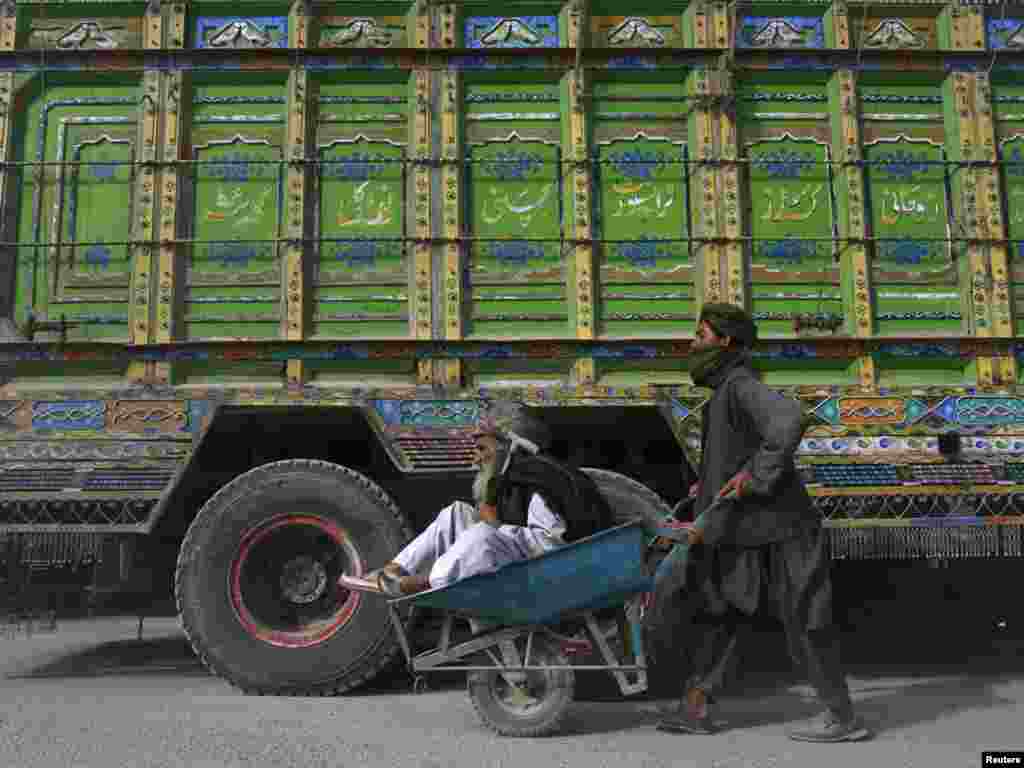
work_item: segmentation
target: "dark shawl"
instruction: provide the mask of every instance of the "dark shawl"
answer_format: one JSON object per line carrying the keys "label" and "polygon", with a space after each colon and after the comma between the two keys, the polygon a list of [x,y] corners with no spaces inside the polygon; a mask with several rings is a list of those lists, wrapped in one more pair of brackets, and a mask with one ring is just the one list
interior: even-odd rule
{"label": "dark shawl", "polygon": [[566,521],[565,543],[570,543],[616,525],[612,510],[589,476],[580,471],[541,454],[529,455],[517,453],[513,457],[505,473],[497,478],[496,488],[498,516],[503,524],[526,526],[529,502],[534,493],[539,493],[552,510]]}
{"label": "dark shawl", "polygon": [[781,396],[759,381],[749,366],[749,358],[742,356],[719,375],[714,394],[703,410],[700,492],[694,506],[697,514],[707,508],[718,491],[739,471],[748,470],[752,477],[750,497],[722,504],[710,512],[705,523],[704,543],[693,552],[693,575],[710,612],[721,614],[731,606],[749,615],[766,608],[786,623],[816,630],[831,623],[831,586],[827,540],[818,515],[795,468],[794,455],[804,431],[802,409],[797,401]]}

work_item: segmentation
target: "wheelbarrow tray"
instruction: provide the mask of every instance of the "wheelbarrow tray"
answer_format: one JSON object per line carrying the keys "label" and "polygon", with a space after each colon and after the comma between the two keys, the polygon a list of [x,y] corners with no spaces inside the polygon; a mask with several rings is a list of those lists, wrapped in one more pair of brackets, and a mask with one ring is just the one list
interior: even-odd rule
{"label": "wheelbarrow tray", "polygon": [[644,573],[643,558],[646,538],[644,526],[639,522],[631,522],[599,533],[535,558],[509,563],[494,571],[460,580],[450,585],[392,601],[393,607],[408,606],[437,609],[473,618],[497,622],[503,625],[546,624],[579,612],[596,610],[620,604],[632,595],[652,589],[652,579]]}

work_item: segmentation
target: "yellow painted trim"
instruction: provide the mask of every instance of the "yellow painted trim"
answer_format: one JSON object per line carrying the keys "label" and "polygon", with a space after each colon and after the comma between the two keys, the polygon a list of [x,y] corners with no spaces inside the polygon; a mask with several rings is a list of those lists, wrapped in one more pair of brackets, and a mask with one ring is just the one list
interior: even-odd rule
{"label": "yellow painted trim", "polygon": [[[1002,338],[1013,338],[1014,328],[1010,280],[1011,268],[1007,245],[1000,243],[987,245],[989,260],[990,289],[987,298],[991,309],[989,335]],[[976,174],[978,210],[977,216],[979,236],[999,240],[1006,237],[1004,202],[1000,193],[998,170],[994,165],[978,169]],[[991,89],[988,74],[976,72],[973,76],[974,114],[976,129],[975,150],[981,160],[993,164],[996,160],[996,136],[991,99]],[[994,384],[1015,384],[1017,380],[1017,364],[1013,355],[992,359],[992,379]]]}
{"label": "yellow painted trim", "polygon": [[[417,0],[414,10],[415,20],[415,38],[413,47],[421,49],[430,48],[431,19],[430,10],[425,0]],[[454,6],[450,5],[445,7],[454,9]]]}
{"label": "yellow painted trim", "polygon": [[[410,291],[410,320],[413,339],[431,339],[433,320],[432,297],[433,247],[429,244],[432,237],[432,211],[433,201],[430,166],[428,162],[433,159],[431,126],[431,88],[432,76],[429,69],[419,69],[413,73],[414,97],[411,144],[413,148],[412,155],[418,162],[413,169],[413,230],[417,239],[413,252],[413,284]],[[413,12],[415,23],[415,47],[425,49],[430,47],[431,21],[431,10],[427,3],[417,0]],[[430,385],[434,383],[434,365],[432,360],[417,360],[417,384]],[[461,378],[461,370],[453,370],[449,365],[441,364],[440,376],[446,380],[453,378],[457,381]]]}
{"label": "yellow painted trim", "polygon": [[151,244],[154,240],[155,220],[155,200],[157,193],[157,177],[155,165],[157,159],[160,118],[160,73],[148,70],[143,76],[143,97],[140,104],[141,116],[139,128],[140,136],[140,160],[142,167],[136,178],[136,198],[139,202],[133,224],[133,240],[137,243],[132,250],[132,269],[129,305],[129,338],[134,345],[150,343],[153,330],[151,323],[151,298],[154,282],[154,254]]}
{"label": "yellow painted trim", "polygon": [[694,48],[705,48],[710,47],[709,42],[710,38],[711,26],[713,23],[713,19],[709,12],[708,4],[702,0],[698,0],[693,6],[693,24]]}
{"label": "yellow painted trim", "polygon": [[[567,154],[574,163],[559,170],[568,176],[571,187],[574,238],[589,241],[594,237],[590,195],[593,189],[593,173],[588,161],[589,114],[585,96],[588,84],[584,70],[570,70],[567,76],[569,100],[569,139],[571,145]],[[576,337],[584,339],[592,339],[596,336],[597,315],[594,273],[596,269],[594,247],[589,244],[576,244],[573,254],[574,278],[575,303]],[[577,0],[568,8],[568,46],[577,49],[577,54],[586,44],[587,9],[584,3]],[[573,377],[576,385],[593,385],[597,378],[596,364],[592,357],[583,357],[574,362]]]}
{"label": "yellow painted trim", "polygon": [[164,29],[163,13],[160,5],[147,6],[143,19],[143,47],[146,49],[159,49],[163,47]]}
{"label": "yellow painted trim", "polygon": [[[845,245],[846,256],[840,262],[853,272],[843,283],[850,286],[853,317],[851,330],[854,336],[862,338],[873,336],[875,324],[875,307],[871,265],[867,248],[862,244]],[[862,140],[858,115],[858,101],[856,75],[852,70],[840,70],[836,74],[839,122],[838,141],[833,143],[832,156],[835,161],[855,163],[862,158]],[[840,220],[840,236],[863,238],[866,234],[868,217],[863,170],[859,165],[837,166],[834,176],[837,184],[846,184],[847,217]],[[878,371],[873,356],[863,355],[856,360],[860,387],[876,388]]]}
{"label": "yellow painted trim", "polygon": [[[288,340],[302,340],[307,334],[305,309],[307,293],[305,261],[306,251],[303,241],[305,230],[306,175],[304,165],[297,163],[289,163],[286,170],[285,215],[285,230],[291,242],[283,246],[284,253],[282,277],[284,281],[282,289],[285,300],[285,320],[284,337]],[[306,137],[308,133],[307,127],[308,83],[306,70],[296,69],[289,73],[288,86],[287,151],[289,160],[303,160],[307,154]]]}
{"label": "yellow painted trim", "polygon": [[[178,246],[171,243],[176,234],[179,199],[179,184],[176,166],[164,166],[161,172],[160,185],[160,239],[158,275],[156,338],[157,343],[169,343],[174,337],[174,310],[180,289],[179,283]],[[173,162],[178,160],[181,120],[180,99],[184,89],[181,72],[168,72],[163,75],[164,139],[161,145],[164,162]]]}
{"label": "yellow painted trim", "polygon": [[[748,307],[748,278],[744,255],[744,246],[740,239],[743,233],[743,209],[741,205],[740,175],[738,165],[727,163],[720,166],[720,179],[716,180],[724,194],[717,195],[725,236],[728,241],[725,252],[727,274],[724,289],[726,301],[736,306]],[[726,160],[737,160],[739,156],[739,140],[736,121],[732,112],[728,110],[718,110],[721,157]],[[730,82],[720,82],[719,86],[721,94],[726,95],[732,90]]]}
{"label": "yellow painted trim", "polygon": [[186,21],[186,3],[180,2],[169,4],[169,37],[166,41],[166,47],[170,49],[184,48],[185,44],[186,34],[185,19]]}
{"label": "yellow painted trim", "polygon": [[[714,166],[702,164],[713,160],[715,139],[715,120],[706,105],[695,107],[691,118],[694,122],[695,147],[691,157],[698,162],[691,174],[692,183],[696,185],[696,191],[691,193],[691,199],[696,200],[694,220],[700,222],[702,235],[717,236],[720,232],[718,210],[718,174]],[[723,288],[721,270],[722,249],[718,243],[705,243],[694,249],[695,259],[701,266],[702,279],[698,291],[698,313],[702,304],[723,301]],[[710,77],[706,76],[695,80],[694,96],[711,96]]]}
{"label": "yellow painted trim", "polygon": [[[432,334],[431,271],[432,262],[430,241],[431,235],[431,177],[429,165],[423,162],[416,164],[414,171],[415,199],[414,232],[418,241],[415,246],[414,267],[415,274],[413,295],[414,299],[414,337],[418,339],[430,339]],[[419,70],[414,73],[416,102],[414,107],[415,115],[413,123],[415,154],[420,161],[430,161],[431,125],[430,96],[430,71]]]}
{"label": "yellow painted trim", "polygon": [[[594,339],[597,320],[595,282],[594,248],[589,242],[593,237],[590,194],[592,187],[592,170],[587,162],[588,136],[588,119],[585,96],[587,83],[583,70],[572,69],[566,74],[569,98],[569,138],[571,145],[568,153],[572,161],[572,209],[574,238],[578,241],[574,249],[574,271],[573,288],[575,295],[576,338]],[[568,169],[558,169],[563,173]]]}
{"label": "yellow painted trim", "polygon": [[597,378],[596,363],[593,357],[585,357],[583,358],[578,358],[574,365],[574,369],[575,383],[579,386],[589,386],[594,384]]}
{"label": "yellow painted trim", "polygon": [[851,40],[848,9],[847,5],[843,2],[833,3],[832,10],[833,31],[834,35],[834,48],[839,49],[849,49],[851,46]]}
{"label": "yellow painted trim", "polygon": [[[0,73],[0,160],[7,160],[13,144],[7,140],[11,134],[11,123],[13,119],[12,103],[14,90],[14,75],[11,71],[6,73]],[[8,171],[5,170],[0,177],[0,210],[6,210],[6,198],[9,184],[7,176]]]}
{"label": "yellow painted trim", "polygon": [[5,51],[11,51],[15,49],[17,24],[17,6],[14,0],[10,0],[4,3],[2,11],[0,11],[0,50]]}
{"label": "yellow painted trim", "polygon": [[729,9],[732,4],[718,0],[713,7],[713,13],[715,33],[714,47],[721,48],[728,48],[731,40],[729,18]]}
{"label": "yellow painted trim", "polygon": [[463,338],[464,300],[462,293],[463,282],[461,278],[465,269],[464,257],[459,239],[463,231],[463,207],[464,181],[462,177],[460,160],[463,146],[460,113],[462,98],[461,75],[457,71],[449,70],[442,73],[441,115],[442,125],[442,178],[444,218],[445,252],[444,294],[445,298],[445,338],[452,340]]}
{"label": "yellow painted trim", "polygon": [[307,12],[306,0],[294,0],[289,15],[289,47],[299,49],[306,48],[312,19]]}

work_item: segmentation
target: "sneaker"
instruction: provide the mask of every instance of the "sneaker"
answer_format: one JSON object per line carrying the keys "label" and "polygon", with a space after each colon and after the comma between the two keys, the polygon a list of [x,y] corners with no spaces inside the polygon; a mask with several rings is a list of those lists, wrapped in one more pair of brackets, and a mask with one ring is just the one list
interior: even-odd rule
{"label": "sneaker", "polygon": [[717,724],[713,722],[711,717],[712,709],[712,702],[708,697],[700,712],[694,711],[684,699],[680,704],[675,712],[664,717],[656,726],[658,730],[675,733],[704,734],[712,734],[719,731]]}
{"label": "sneaker", "polygon": [[817,718],[802,726],[790,729],[787,734],[790,739],[797,741],[821,743],[831,743],[862,740],[869,736],[870,732],[856,716],[851,716],[844,721],[829,711]]}
{"label": "sneaker", "polygon": [[677,713],[666,716],[658,722],[656,728],[662,732],[697,734],[703,735],[716,733],[717,729],[709,716],[698,717],[687,708],[681,707]]}

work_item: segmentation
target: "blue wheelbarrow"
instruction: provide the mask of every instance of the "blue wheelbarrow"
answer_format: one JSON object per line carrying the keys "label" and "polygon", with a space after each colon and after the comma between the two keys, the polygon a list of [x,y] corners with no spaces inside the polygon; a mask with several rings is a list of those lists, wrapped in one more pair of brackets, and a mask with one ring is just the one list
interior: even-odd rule
{"label": "blue wheelbarrow", "polygon": [[[583,671],[609,671],[624,697],[647,691],[647,675],[642,633],[643,601],[654,585],[646,557],[652,533],[681,542],[686,532],[679,527],[648,527],[638,520],[612,528],[533,559],[508,564],[495,571],[467,578],[448,586],[389,601],[389,614],[408,665],[418,683],[428,671],[467,671],[468,694],[483,724],[499,734],[510,736],[538,736],[556,732],[573,699],[575,673]],[[439,646],[414,655],[402,616],[409,616],[409,610],[433,609],[443,616]],[[614,649],[597,619],[612,613],[619,622],[621,652]],[[598,650],[603,665],[570,664],[570,657],[584,649]],[[456,620],[470,625],[462,640],[452,641]]]}

